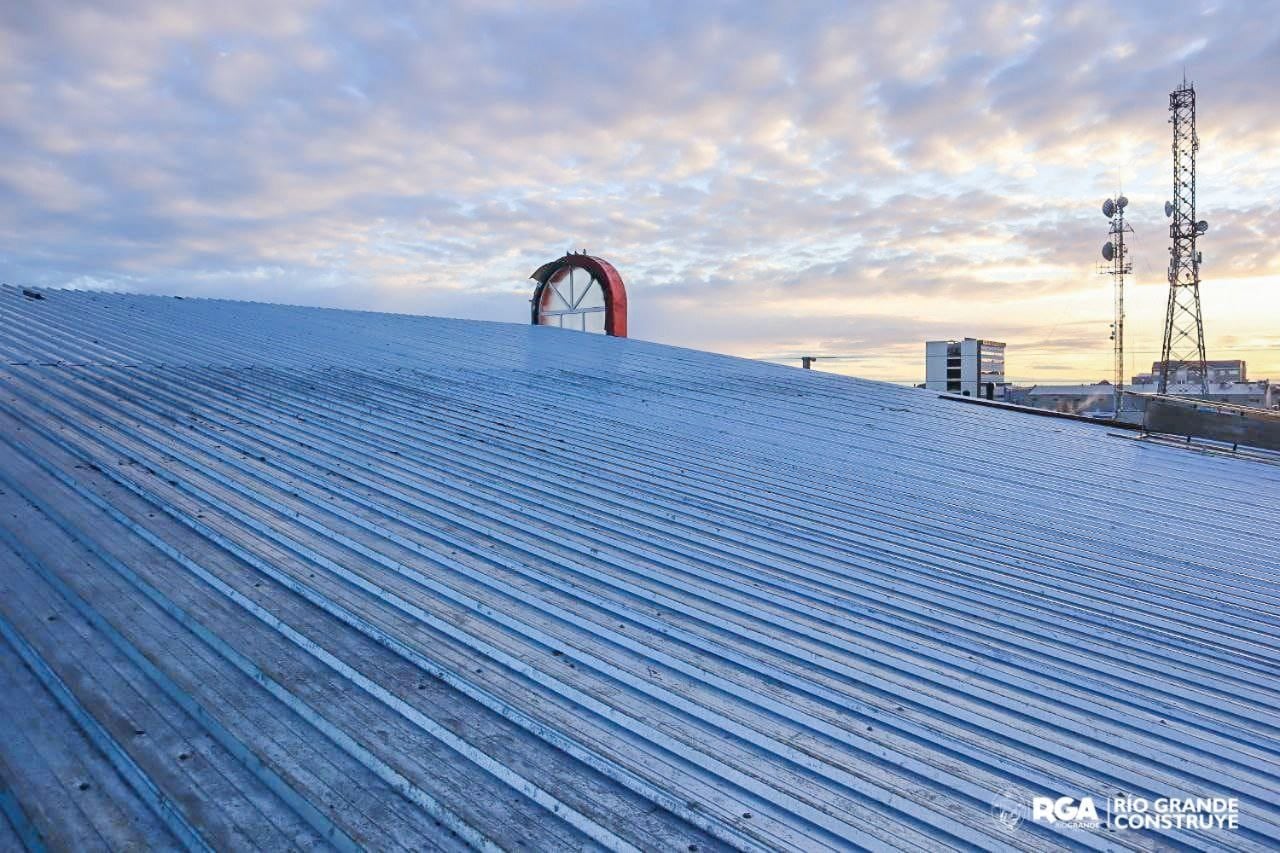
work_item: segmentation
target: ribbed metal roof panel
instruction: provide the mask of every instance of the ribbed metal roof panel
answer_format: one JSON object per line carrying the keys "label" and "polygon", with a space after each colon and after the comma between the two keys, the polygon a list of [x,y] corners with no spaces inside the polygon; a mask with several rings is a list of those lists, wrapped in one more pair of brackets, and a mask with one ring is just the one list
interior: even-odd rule
{"label": "ribbed metal roof panel", "polygon": [[[0,833],[62,846],[288,847],[619,849],[1029,849],[1185,846],[1269,849],[1280,843],[1280,583],[1280,466],[1137,442],[1100,426],[956,404],[922,391],[640,342],[525,326],[207,300],[49,291],[40,299],[0,290],[0,781]],[[1025,821],[1010,830],[991,813],[999,796],[1237,796],[1243,824],[1238,832],[1090,832]]]}

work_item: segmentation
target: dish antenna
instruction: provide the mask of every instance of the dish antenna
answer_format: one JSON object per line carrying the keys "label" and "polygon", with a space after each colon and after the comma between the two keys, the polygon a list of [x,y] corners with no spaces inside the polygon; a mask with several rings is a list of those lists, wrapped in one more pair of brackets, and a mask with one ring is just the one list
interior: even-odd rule
{"label": "dish antenna", "polygon": [[1115,204],[1112,199],[1108,198],[1104,202],[1102,206],[1102,211],[1105,217],[1109,219],[1113,216],[1116,208]]}
{"label": "dish antenna", "polygon": [[1109,241],[1103,245],[1101,253],[1105,261],[1112,261],[1115,256],[1115,245]]}
{"label": "dish antenna", "polygon": [[1127,206],[1128,202],[1128,198],[1122,195],[1117,198],[1115,203],[1117,209],[1122,210]]}
{"label": "dish antenna", "polygon": [[1173,213],[1174,208],[1171,202],[1166,201],[1164,208],[1166,217],[1171,217]]}
{"label": "dish antenna", "polygon": [[1196,223],[1196,232],[1199,234],[1204,234],[1208,229],[1208,222],[1205,220],[1201,220]]}

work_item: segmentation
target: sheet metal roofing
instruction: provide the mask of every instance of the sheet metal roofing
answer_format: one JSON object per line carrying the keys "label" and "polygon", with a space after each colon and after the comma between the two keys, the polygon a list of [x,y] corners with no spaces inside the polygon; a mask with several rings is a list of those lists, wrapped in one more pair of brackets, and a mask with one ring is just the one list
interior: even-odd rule
{"label": "sheet metal roofing", "polygon": [[[0,307],[0,846],[220,848],[834,849],[1273,848],[1280,842],[1280,527],[1280,467],[1141,443],[1098,426],[957,404],[918,390],[646,343],[544,328],[219,301],[47,291],[39,301],[5,287]],[[1239,831],[1104,832],[998,819],[1001,796],[1236,796]]]}

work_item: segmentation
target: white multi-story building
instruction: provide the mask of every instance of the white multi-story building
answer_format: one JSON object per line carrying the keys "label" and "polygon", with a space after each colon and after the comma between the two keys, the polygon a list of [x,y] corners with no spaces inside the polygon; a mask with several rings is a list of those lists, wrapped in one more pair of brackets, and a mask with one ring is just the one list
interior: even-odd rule
{"label": "white multi-story building", "polygon": [[986,399],[1004,399],[1008,384],[1005,380],[1004,343],[974,338],[960,340],[926,341],[926,389]]}

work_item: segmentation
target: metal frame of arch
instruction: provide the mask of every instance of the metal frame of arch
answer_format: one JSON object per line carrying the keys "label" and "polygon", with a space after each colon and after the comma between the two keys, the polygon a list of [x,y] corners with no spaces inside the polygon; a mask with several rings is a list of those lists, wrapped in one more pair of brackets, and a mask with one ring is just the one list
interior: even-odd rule
{"label": "metal frame of arch", "polygon": [[600,258],[584,254],[569,253],[540,267],[530,276],[537,283],[531,302],[531,322],[539,326],[543,306],[552,277],[558,272],[566,268],[578,268],[589,272],[599,284],[603,293],[605,318],[604,331],[607,336],[627,337],[627,299],[624,284],[617,270],[608,262]]}

